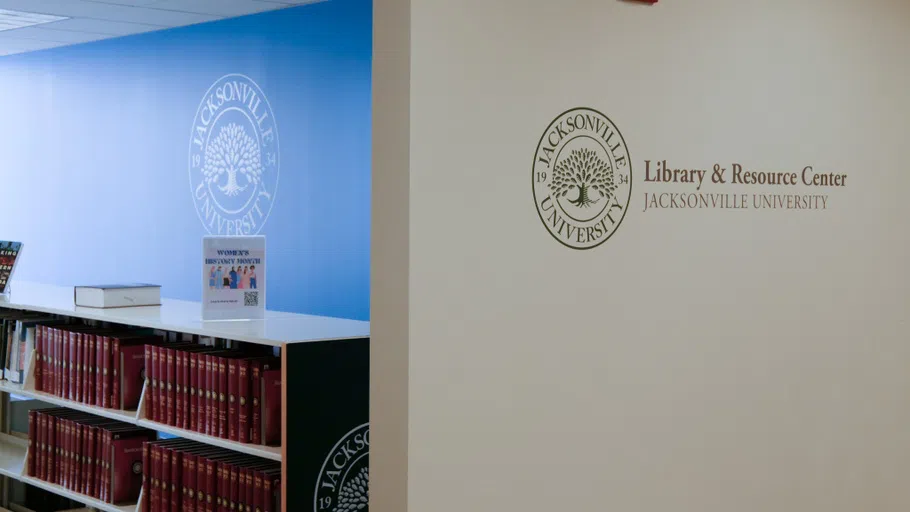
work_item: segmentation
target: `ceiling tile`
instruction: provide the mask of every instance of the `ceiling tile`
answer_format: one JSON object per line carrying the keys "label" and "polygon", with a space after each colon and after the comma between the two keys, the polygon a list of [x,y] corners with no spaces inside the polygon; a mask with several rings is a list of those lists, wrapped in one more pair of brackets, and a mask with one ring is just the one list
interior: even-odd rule
{"label": "ceiling tile", "polygon": [[110,37],[110,34],[56,30],[39,27],[26,27],[3,32],[13,39],[31,39],[52,42],[69,43],[79,43],[99,40]]}
{"label": "ceiling tile", "polygon": [[169,27],[157,25],[91,19],[81,18],[76,18],[47,24],[45,28],[61,31],[74,31],[107,34],[114,36],[126,35],[164,29]]}
{"label": "ceiling tile", "polygon": [[208,14],[224,16],[238,16],[288,7],[282,4],[259,2],[251,0],[159,0],[150,6],[155,9],[166,9],[185,12]]}
{"label": "ceiling tile", "polygon": [[26,39],[12,38],[0,32],[0,55],[6,55],[46,49],[63,45],[64,43],[31,39]]}
{"label": "ceiling tile", "polygon": [[134,7],[112,4],[93,2],[86,0],[0,0],[0,8],[73,17],[89,18],[169,26],[181,26],[215,20],[222,17],[217,15],[193,13],[143,7]]}

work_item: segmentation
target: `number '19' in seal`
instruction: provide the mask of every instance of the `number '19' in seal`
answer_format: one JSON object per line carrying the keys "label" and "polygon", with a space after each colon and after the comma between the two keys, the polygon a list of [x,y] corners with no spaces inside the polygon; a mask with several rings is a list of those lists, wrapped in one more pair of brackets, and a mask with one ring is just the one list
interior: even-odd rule
{"label": "number '19' in seal", "polygon": [[619,130],[607,116],[593,109],[581,107],[566,111],[554,120],[543,133],[535,153],[531,177],[535,204],[541,220],[550,234],[563,245],[575,249],[591,249],[602,244],[614,234],[624,218],[631,199],[632,168],[628,148]]}

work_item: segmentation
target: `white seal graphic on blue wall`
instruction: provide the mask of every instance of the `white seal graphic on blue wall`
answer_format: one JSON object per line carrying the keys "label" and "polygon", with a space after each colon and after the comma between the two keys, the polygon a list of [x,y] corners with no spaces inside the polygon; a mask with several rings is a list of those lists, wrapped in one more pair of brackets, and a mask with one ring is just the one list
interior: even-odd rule
{"label": "white seal graphic on blue wall", "polygon": [[275,117],[266,96],[255,81],[243,74],[229,74],[218,79],[204,95],[195,116],[190,140],[189,163],[189,174],[191,190],[196,212],[208,232],[214,235],[257,235],[267,220],[276,196],[280,165],[279,141]]}

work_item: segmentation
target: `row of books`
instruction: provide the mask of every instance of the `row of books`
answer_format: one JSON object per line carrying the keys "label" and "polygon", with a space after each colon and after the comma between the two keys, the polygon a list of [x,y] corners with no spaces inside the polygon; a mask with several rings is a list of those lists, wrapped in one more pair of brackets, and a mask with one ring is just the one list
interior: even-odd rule
{"label": "row of books", "polygon": [[34,373],[36,390],[52,394],[62,398],[100,407],[128,410],[136,410],[142,393],[144,363],[144,347],[146,343],[164,343],[164,338],[152,329],[107,327],[70,323],[65,320],[49,320],[36,325],[36,367]]}
{"label": "row of books", "polygon": [[238,442],[279,446],[281,442],[281,367],[279,358],[234,350],[227,350],[189,343],[145,344],[146,378],[145,414],[148,419],[176,427]]}
{"label": "row of books", "polygon": [[142,484],[143,466],[143,444],[156,439],[156,432],[133,425],[64,408],[35,409],[29,412],[29,445],[27,467],[27,475],[64,487],[69,490],[115,504],[135,502],[138,498]]}
{"label": "row of books", "polygon": [[148,420],[238,442],[278,446],[281,442],[281,366],[271,347],[244,347],[244,351],[226,340],[204,339],[149,329],[86,324],[45,317],[10,320],[11,325],[24,324],[25,339],[33,339],[37,354],[34,373],[35,390],[93,406],[131,411],[137,410],[145,384],[145,415]]}
{"label": "row of books", "polygon": [[150,512],[280,512],[281,467],[279,463],[237,453],[181,439],[145,443],[143,454],[144,466],[151,469],[142,475],[146,491],[143,495],[142,511]]}
{"label": "row of books", "polygon": [[0,367],[4,378],[11,382],[22,383],[25,375],[25,368],[35,344],[35,324],[46,317],[39,313],[8,310],[0,312],[0,354],[3,358],[3,363]]}

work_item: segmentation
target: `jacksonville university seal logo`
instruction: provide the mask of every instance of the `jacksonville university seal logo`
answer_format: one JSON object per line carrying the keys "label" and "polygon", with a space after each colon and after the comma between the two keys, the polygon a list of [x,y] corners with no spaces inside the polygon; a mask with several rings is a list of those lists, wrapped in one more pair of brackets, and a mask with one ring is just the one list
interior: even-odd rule
{"label": "jacksonville university seal logo", "polygon": [[253,235],[259,233],[267,219],[275,199],[279,176],[279,142],[275,118],[265,94],[251,78],[239,74],[230,74],[218,79],[204,95],[194,119],[190,141],[189,162],[189,176],[192,195],[197,213],[208,232],[215,235]]}
{"label": "jacksonville university seal logo", "polygon": [[369,422],[353,429],[340,440],[329,453],[321,469],[314,496],[314,512],[353,512],[368,511],[369,499]]}
{"label": "jacksonville university seal logo", "polygon": [[613,235],[623,220],[631,199],[632,169],[628,149],[622,136],[611,120],[598,111],[588,108],[575,108],[560,115],[547,128],[541,138],[534,156],[531,179],[535,203],[541,221],[552,236],[565,246],[575,249],[589,249],[599,246]]}

